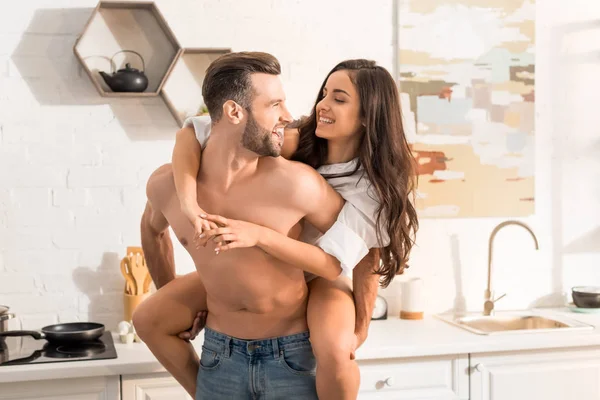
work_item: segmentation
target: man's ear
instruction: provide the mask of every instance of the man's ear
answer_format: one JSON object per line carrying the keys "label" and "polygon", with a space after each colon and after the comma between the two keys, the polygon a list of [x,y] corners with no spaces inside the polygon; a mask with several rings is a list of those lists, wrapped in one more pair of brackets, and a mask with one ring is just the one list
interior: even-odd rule
{"label": "man's ear", "polygon": [[223,105],[223,114],[231,123],[236,125],[242,122],[244,118],[243,109],[239,104],[232,100],[227,100]]}

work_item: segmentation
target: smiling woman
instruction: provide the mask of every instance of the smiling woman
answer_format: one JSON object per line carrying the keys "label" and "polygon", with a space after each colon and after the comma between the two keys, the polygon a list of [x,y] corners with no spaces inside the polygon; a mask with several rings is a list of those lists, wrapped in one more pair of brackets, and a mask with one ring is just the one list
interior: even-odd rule
{"label": "smiling woman", "polygon": [[369,60],[347,60],[334,67],[322,85],[311,115],[305,119],[299,129],[299,140],[298,147],[292,159],[303,162],[317,169],[328,164],[335,164],[357,158],[356,168],[350,175],[358,173],[360,166],[365,170],[359,175],[368,179],[368,193],[380,203],[369,212],[374,213],[376,235],[379,243],[388,243],[381,255],[382,263],[377,272],[382,275],[382,285],[387,286],[396,274],[401,274],[407,265],[408,257],[414,242],[414,235],[418,227],[417,213],[411,201],[416,183],[414,158],[405,136],[400,109],[400,100],[395,81],[386,69]]}
{"label": "smiling woman", "polygon": [[[365,126],[359,117],[360,111],[360,101],[356,87],[352,82],[348,71],[343,70],[334,72],[328,79],[322,92],[322,99],[316,104],[316,110],[319,117],[315,132],[316,136],[322,138],[330,140],[330,145],[335,145],[330,151],[342,148],[348,153],[355,154],[358,147],[360,138],[352,134],[361,130],[361,126]],[[344,158],[343,154],[337,157]]]}

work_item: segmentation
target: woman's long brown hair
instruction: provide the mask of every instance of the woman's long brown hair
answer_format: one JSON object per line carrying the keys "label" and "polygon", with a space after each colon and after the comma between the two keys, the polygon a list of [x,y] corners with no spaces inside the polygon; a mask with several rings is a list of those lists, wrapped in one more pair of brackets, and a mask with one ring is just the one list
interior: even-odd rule
{"label": "woman's long brown hair", "polygon": [[310,116],[303,120],[299,127],[299,146],[292,159],[306,163],[316,169],[327,162],[327,140],[316,136],[317,118],[316,106],[323,99],[323,90],[330,75],[339,70],[347,71],[358,92],[360,100],[360,118],[364,125],[364,133],[359,147],[357,173],[358,167],[362,165],[380,203],[376,214],[377,237],[381,244],[381,232],[385,230],[391,241],[381,252],[381,266],[374,272],[381,275],[380,284],[386,288],[397,274],[402,274],[407,265],[410,252],[414,244],[418,223],[417,213],[412,202],[416,185],[416,171],[414,158],[404,134],[398,89],[393,78],[386,69],[369,60],[358,59],[343,61],[330,71],[321,87]]}

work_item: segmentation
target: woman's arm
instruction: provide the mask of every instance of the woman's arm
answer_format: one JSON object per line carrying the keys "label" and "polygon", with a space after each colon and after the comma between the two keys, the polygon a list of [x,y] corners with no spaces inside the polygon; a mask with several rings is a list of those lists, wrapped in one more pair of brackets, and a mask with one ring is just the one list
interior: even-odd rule
{"label": "woman's arm", "polygon": [[260,227],[264,229],[262,234],[260,234],[257,246],[272,256],[290,264],[305,271],[329,280],[334,280],[339,277],[342,270],[340,262],[338,259],[324,251],[319,247],[296,240],[273,230],[266,228]]}
{"label": "woman's arm", "polygon": [[172,159],[172,165],[176,190],[179,199],[181,204],[197,203],[197,189],[196,178],[199,170],[201,153],[201,147],[195,135],[194,127],[184,127],[177,132],[175,145],[173,150]]}
{"label": "woman's arm", "polygon": [[194,127],[186,126],[178,131],[176,135],[176,140],[172,156],[172,166],[176,191],[182,211],[195,228],[197,236],[204,230],[210,229],[209,223],[199,216],[205,214],[198,204],[197,197],[197,184],[196,180],[199,170],[201,154],[201,147],[195,135]]}
{"label": "woman's arm", "polygon": [[214,236],[214,242],[229,242],[228,244],[215,246],[215,250],[217,254],[231,249],[257,246],[272,256],[303,270],[329,280],[335,280],[340,274],[342,270],[339,260],[316,246],[302,242],[275,231],[269,228],[248,222],[230,219],[215,215],[207,215],[206,219],[223,227],[209,230],[200,235],[201,238],[205,237],[208,239]]}

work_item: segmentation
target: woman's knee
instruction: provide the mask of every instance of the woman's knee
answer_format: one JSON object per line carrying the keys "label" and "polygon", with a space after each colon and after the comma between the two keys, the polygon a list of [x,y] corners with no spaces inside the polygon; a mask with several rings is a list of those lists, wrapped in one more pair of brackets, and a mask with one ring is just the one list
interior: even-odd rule
{"label": "woman's knee", "polygon": [[311,336],[311,342],[317,363],[317,364],[329,369],[334,368],[339,368],[344,367],[345,364],[353,362],[351,357],[356,343],[356,338],[353,332],[351,333],[338,333],[335,334]]}
{"label": "woman's knee", "polygon": [[136,332],[142,339],[152,333],[157,331],[159,326],[159,321],[152,309],[145,301],[136,307],[132,316],[132,322],[135,328]]}

